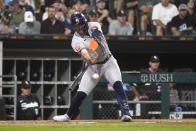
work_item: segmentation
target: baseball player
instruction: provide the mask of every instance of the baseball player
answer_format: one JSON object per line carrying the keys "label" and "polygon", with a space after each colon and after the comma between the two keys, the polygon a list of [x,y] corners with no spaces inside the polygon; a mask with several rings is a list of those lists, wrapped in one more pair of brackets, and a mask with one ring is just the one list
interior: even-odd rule
{"label": "baseball player", "polygon": [[41,118],[40,105],[39,100],[36,95],[31,94],[31,87],[32,87],[29,81],[22,81],[21,90],[21,96],[20,94],[17,98],[17,120],[40,120]]}
{"label": "baseball player", "polygon": [[[100,24],[96,22],[87,22],[87,20],[83,14],[78,12],[74,12],[71,17],[71,21],[73,25],[76,32],[75,33],[72,39],[72,41],[71,45],[74,51],[81,55],[81,56],[89,65],[81,80],[81,82],[78,89],[76,94],[73,98],[70,107],[67,112],[66,114],[62,115],[55,116],[54,115],[53,120],[58,121],[64,121],[66,122],[70,120],[75,112],[78,111],[79,108],[82,102],[85,98],[93,89],[96,85],[102,76],[104,76],[106,80],[112,84],[116,94],[117,100],[121,108],[122,116],[120,120],[124,122],[132,120],[131,116],[129,112],[129,107],[127,102],[126,95],[123,89],[123,86],[121,74],[117,61],[112,55],[109,49],[106,41],[102,32]],[[93,58],[89,51],[90,45],[92,39],[93,39],[99,44],[94,55],[93,53]],[[92,77],[94,73],[98,74],[99,77]]]}

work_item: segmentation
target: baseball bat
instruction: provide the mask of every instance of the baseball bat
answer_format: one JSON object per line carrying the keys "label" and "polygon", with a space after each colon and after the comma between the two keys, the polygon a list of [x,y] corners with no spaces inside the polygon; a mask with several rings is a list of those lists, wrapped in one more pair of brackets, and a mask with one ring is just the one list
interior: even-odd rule
{"label": "baseball bat", "polygon": [[82,68],[80,72],[72,83],[69,87],[69,90],[72,91],[73,91],[81,80],[81,79],[88,67],[88,63],[87,65],[86,62],[83,62],[83,64]]}
{"label": "baseball bat", "polygon": [[[81,80],[82,78],[82,77],[89,66],[90,65],[86,63],[88,62],[83,62],[82,68],[80,73],[79,73],[75,79],[69,87],[68,89],[71,91],[73,91]],[[96,50],[98,48],[98,44],[96,40],[93,38],[92,39],[91,37],[89,50],[89,54],[92,58],[96,58],[97,57],[95,49]]]}

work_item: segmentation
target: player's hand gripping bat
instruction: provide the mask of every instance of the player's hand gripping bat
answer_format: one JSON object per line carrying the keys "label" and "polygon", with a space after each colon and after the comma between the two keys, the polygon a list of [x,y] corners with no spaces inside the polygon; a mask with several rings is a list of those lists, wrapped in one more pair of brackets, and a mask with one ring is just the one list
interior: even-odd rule
{"label": "player's hand gripping bat", "polygon": [[81,81],[82,77],[87,69],[89,65],[90,64],[94,63],[96,60],[98,56],[97,55],[96,51],[94,51],[98,48],[98,44],[97,41],[93,38],[91,38],[90,45],[89,49],[88,50],[89,55],[91,58],[90,63],[84,62],[83,63],[82,67],[80,72],[75,79],[71,84],[69,87],[69,90],[72,91],[74,90],[80,81]]}

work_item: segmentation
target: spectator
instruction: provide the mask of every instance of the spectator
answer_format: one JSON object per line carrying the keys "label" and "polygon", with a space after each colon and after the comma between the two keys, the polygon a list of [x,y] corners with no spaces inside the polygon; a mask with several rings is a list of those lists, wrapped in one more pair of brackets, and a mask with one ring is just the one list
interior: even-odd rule
{"label": "spectator", "polygon": [[54,0],[44,0],[44,3],[46,7],[47,7],[51,6],[54,2]]}
{"label": "spectator", "polygon": [[0,24],[0,34],[10,34],[15,33],[15,26],[14,25],[10,23],[12,16],[11,12],[6,10],[3,14],[2,18],[2,22]]}
{"label": "spectator", "polygon": [[[134,102],[135,101],[142,100],[160,100],[161,93],[160,92],[160,83],[133,83],[133,85],[131,87],[135,96]],[[159,68],[160,64],[160,60],[158,56],[156,55],[154,55],[150,58],[149,63],[149,68],[148,68],[140,73],[143,74],[157,73],[164,72]],[[143,118],[147,118],[148,116],[148,111],[151,110],[155,110],[160,109],[160,105],[147,105],[143,104],[141,108],[142,108],[141,114],[143,115],[140,115],[145,117]]]}
{"label": "spectator", "polygon": [[123,9],[123,0],[106,0],[108,1],[107,5],[108,3],[108,9],[112,16],[112,17],[116,17],[116,15],[119,11]]}
{"label": "spectator", "polygon": [[[61,7],[62,7],[61,4],[58,0],[55,1],[50,5],[54,7],[56,11],[56,16],[55,14],[56,19],[62,21],[62,22],[65,21],[64,13]],[[47,12],[48,8],[46,8],[46,12],[43,14],[42,19],[43,21],[47,19],[48,17],[48,10]]]}
{"label": "spectator", "polygon": [[71,23],[71,16],[75,11],[75,9],[71,8],[69,8],[67,13],[66,16],[64,23],[65,29],[65,33],[63,33],[67,35],[74,34],[75,30],[74,32],[74,28],[72,24]]}
{"label": "spectator", "polygon": [[6,7],[4,0],[0,0],[0,14]]}
{"label": "spectator", "polygon": [[59,0],[60,6],[61,10],[62,8],[63,13],[66,13],[68,10],[68,8],[65,4],[65,0]]}
{"label": "spectator", "polygon": [[184,32],[190,30],[188,31],[192,31],[193,29],[193,23],[190,18],[190,17],[187,16],[187,8],[186,4],[180,4],[179,9],[179,15],[178,15],[174,17],[173,18],[171,22],[171,31],[173,35],[179,35]]}
{"label": "spectator", "polygon": [[190,17],[192,22],[193,22],[194,26],[194,30],[196,30],[196,11],[195,6],[196,8],[194,1],[196,0],[188,0],[187,7],[188,15],[189,19]]}
{"label": "spectator", "polygon": [[13,16],[13,17],[11,21],[14,25],[15,23],[16,28],[18,29],[18,28],[21,22],[22,23],[24,20],[24,13],[25,11],[19,8],[18,0],[14,0],[10,2],[9,5],[9,10],[12,12]]}
{"label": "spectator", "polygon": [[115,7],[116,12],[120,12],[118,11],[122,10],[123,0],[115,0],[114,9]]}
{"label": "spectator", "polygon": [[25,11],[31,11],[34,15],[34,10],[32,6],[29,6],[25,0],[18,0],[19,2],[19,7]]}
{"label": "spectator", "polygon": [[42,22],[41,27],[41,33],[44,34],[64,34],[64,26],[63,22],[60,21],[55,18],[56,12],[54,7],[50,6],[49,8],[48,6],[48,18],[44,21]]}
{"label": "spectator", "polygon": [[152,17],[153,23],[156,27],[156,34],[157,36],[161,36],[163,35],[166,28],[167,23],[171,21],[171,20],[174,16],[178,15],[178,11],[175,5],[169,3],[169,0],[161,0],[161,2],[155,5],[152,12]]}
{"label": "spectator", "polygon": [[108,10],[106,9],[105,8],[105,3],[106,5],[105,0],[96,0],[96,9],[98,13],[98,17],[97,21],[102,25],[102,28],[103,34],[107,34],[108,32],[109,25],[112,21],[112,18],[111,18]]}
{"label": "spectator", "polygon": [[0,22],[1,24],[1,19],[3,11],[3,8],[0,7]]}
{"label": "spectator", "polygon": [[152,12],[153,6],[159,2],[159,0],[138,0],[138,8],[140,12],[140,35],[145,35],[147,34],[147,30],[149,30],[150,33],[151,31],[151,27],[152,21],[151,23],[152,16]]}
{"label": "spectator", "polygon": [[63,13],[62,3],[61,5],[60,1],[56,0],[52,5],[56,10],[56,17],[55,15],[56,19],[57,19],[63,22],[64,20],[65,22],[65,18],[64,14],[65,10]]}
{"label": "spectator", "polygon": [[112,35],[132,35],[133,31],[133,27],[131,26],[129,22],[126,21],[126,15],[124,11],[122,10],[120,10],[117,14],[117,20],[115,20],[110,24],[109,29],[109,34]]}
{"label": "spectator", "polygon": [[171,2],[175,4],[178,9],[179,7],[179,5],[182,4],[187,4],[188,0],[173,0],[173,2]]}
{"label": "spectator", "polygon": [[135,10],[137,9],[138,1],[139,0],[124,0],[125,9],[128,15],[128,22],[134,27],[135,27],[134,23],[135,19],[134,16],[135,18]]}
{"label": "spectator", "polygon": [[33,14],[31,11],[27,11],[26,13],[25,11],[24,18],[24,22],[21,23],[19,27],[19,33],[22,34],[40,34],[40,22],[36,21],[34,23],[34,19]]}
{"label": "spectator", "polygon": [[88,8],[90,4],[89,0],[74,0],[70,1],[70,3],[71,7],[75,9],[76,11],[81,12],[85,14],[87,13],[88,9]]}
{"label": "spectator", "polygon": [[9,2],[14,0],[2,0],[0,1],[4,1],[4,4],[7,8],[9,6]]}
{"label": "spectator", "polygon": [[17,120],[40,120],[41,118],[40,105],[39,100],[36,95],[31,94],[31,89],[32,87],[29,81],[22,81],[21,90],[21,96],[20,94],[17,98]]}
{"label": "spectator", "polygon": [[97,22],[98,18],[98,14],[96,10],[91,10],[90,12],[89,10],[88,17],[89,20],[87,21],[92,22]]}
{"label": "spectator", "polygon": [[4,9],[3,10],[7,9],[8,5],[9,7],[9,2],[14,0],[0,0],[0,9]]}
{"label": "spectator", "polygon": [[41,1],[44,1],[42,0],[25,0],[28,5],[32,7],[35,12],[35,13],[39,13],[40,11],[40,9]]}

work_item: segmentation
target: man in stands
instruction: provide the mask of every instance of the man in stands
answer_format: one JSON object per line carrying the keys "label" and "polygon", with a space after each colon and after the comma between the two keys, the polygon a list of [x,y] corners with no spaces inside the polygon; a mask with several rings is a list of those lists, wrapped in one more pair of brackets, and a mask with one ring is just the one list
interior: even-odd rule
{"label": "man in stands", "polygon": [[179,9],[179,15],[176,16],[172,19],[171,24],[171,30],[172,34],[176,36],[180,35],[184,32],[191,31],[193,30],[193,21],[191,21],[190,17],[187,16],[187,8],[186,4],[180,4]]}
{"label": "man in stands", "polygon": [[174,16],[178,15],[178,11],[175,5],[168,2],[171,0],[161,0],[161,2],[155,5],[152,12],[152,17],[153,23],[156,27],[156,34],[157,36],[161,36],[164,35],[164,31],[165,33],[167,23],[171,21],[173,17],[176,17]]}
{"label": "man in stands", "polygon": [[51,7],[48,7],[48,18],[44,21],[42,22],[41,27],[41,33],[44,34],[64,34],[64,26],[63,22],[60,21],[55,18],[56,11],[54,7],[53,6],[49,6]]}

